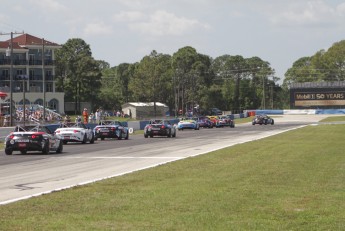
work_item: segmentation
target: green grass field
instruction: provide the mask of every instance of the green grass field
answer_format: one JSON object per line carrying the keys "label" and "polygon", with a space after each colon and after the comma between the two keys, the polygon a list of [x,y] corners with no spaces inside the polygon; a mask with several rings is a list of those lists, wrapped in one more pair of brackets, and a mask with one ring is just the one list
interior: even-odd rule
{"label": "green grass field", "polygon": [[123,176],[6,205],[0,206],[0,230],[199,230],[345,230],[345,141],[345,125],[320,125],[307,127],[260,140],[238,145],[218,151],[145,170]]}

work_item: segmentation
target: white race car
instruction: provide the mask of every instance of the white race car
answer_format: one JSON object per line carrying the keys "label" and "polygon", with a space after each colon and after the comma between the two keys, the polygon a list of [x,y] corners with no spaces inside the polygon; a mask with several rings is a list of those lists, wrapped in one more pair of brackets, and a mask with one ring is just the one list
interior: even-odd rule
{"label": "white race car", "polygon": [[94,143],[94,134],[92,129],[85,126],[85,124],[81,123],[62,123],[60,127],[55,130],[56,135],[62,140],[65,145],[69,142],[80,142],[84,144],[88,142],[91,144]]}

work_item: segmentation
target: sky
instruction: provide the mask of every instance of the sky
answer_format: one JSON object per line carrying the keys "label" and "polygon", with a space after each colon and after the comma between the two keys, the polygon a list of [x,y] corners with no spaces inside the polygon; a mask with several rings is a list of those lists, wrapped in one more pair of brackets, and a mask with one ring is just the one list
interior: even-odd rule
{"label": "sky", "polygon": [[[22,32],[60,44],[64,44],[68,39],[80,38],[90,45],[93,57],[98,60],[103,60],[109,63],[111,67],[124,63],[134,63],[139,61],[154,50],[160,53],[172,55],[181,48],[188,46],[195,48],[197,52],[215,58],[224,55],[240,55],[245,58],[258,57],[270,63],[272,68],[276,71],[275,76],[283,80],[285,72],[300,58],[313,55],[322,49],[326,50],[335,43],[345,39],[345,0],[169,0],[17,0],[0,0],[0,33]],[[0,42],[10,39],[9,35],[0,35]]]}

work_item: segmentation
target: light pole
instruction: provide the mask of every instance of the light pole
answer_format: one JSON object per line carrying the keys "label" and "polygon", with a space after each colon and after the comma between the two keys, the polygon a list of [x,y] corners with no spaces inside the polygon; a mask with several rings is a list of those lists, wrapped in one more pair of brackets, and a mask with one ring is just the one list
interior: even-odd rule
{"label": "light pole", "polygon": [[9,33],[11,37],[10,42],[10,47],[6,52],[6,56],[10,56],[10,111],[9,109],[10,115],[10,126],[13,126],[13,88],[12,90],[13,84],[13,34],[24,34],[24,32],[12,32],[8,33],[0,33],[0,35],[9,35]]}
{"label": "light pole", "polygon": [[26,80],[28,80],[29,76],[27,75],[20,75],[18,76],[19,80],[20,78],[22,79],[23,91],[23,123],[25,127],[26,115],[26,106],[25,101],[26,85]]}
{"label": "light pole", "polygon": [[43,37],[42,39],[42,70],[43,86],[43,123],[45,123],[46,115],[46,91],[45,86],[46,88],[45,83],[45,47],[44,45],[45,41]]}
{"label": "light pole", "polygon": [[266,102],[265,97],[265,78],[263,75],[263,86],[262,84],[263,88],[263,94],[262,99],[263,101],[262,102],[263,108],[261,109],[265,109],[265,100]]}
{"label": "light pole", "polygon": [[13,88],[12,90],[13,86],[13,32],[11,32],[11,39],[10,62],[10,126],[13,126]]}

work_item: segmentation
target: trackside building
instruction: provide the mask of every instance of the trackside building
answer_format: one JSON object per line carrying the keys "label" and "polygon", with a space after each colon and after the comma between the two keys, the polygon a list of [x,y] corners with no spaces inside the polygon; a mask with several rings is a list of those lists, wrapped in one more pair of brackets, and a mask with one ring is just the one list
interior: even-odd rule
{"label": "trackside building", "polygon": [[341,109],[345,108],[345,81],[339,81],[335,82],[312,82],[298,83],[294,83],[290,85],[290,108],[293,109]]}

